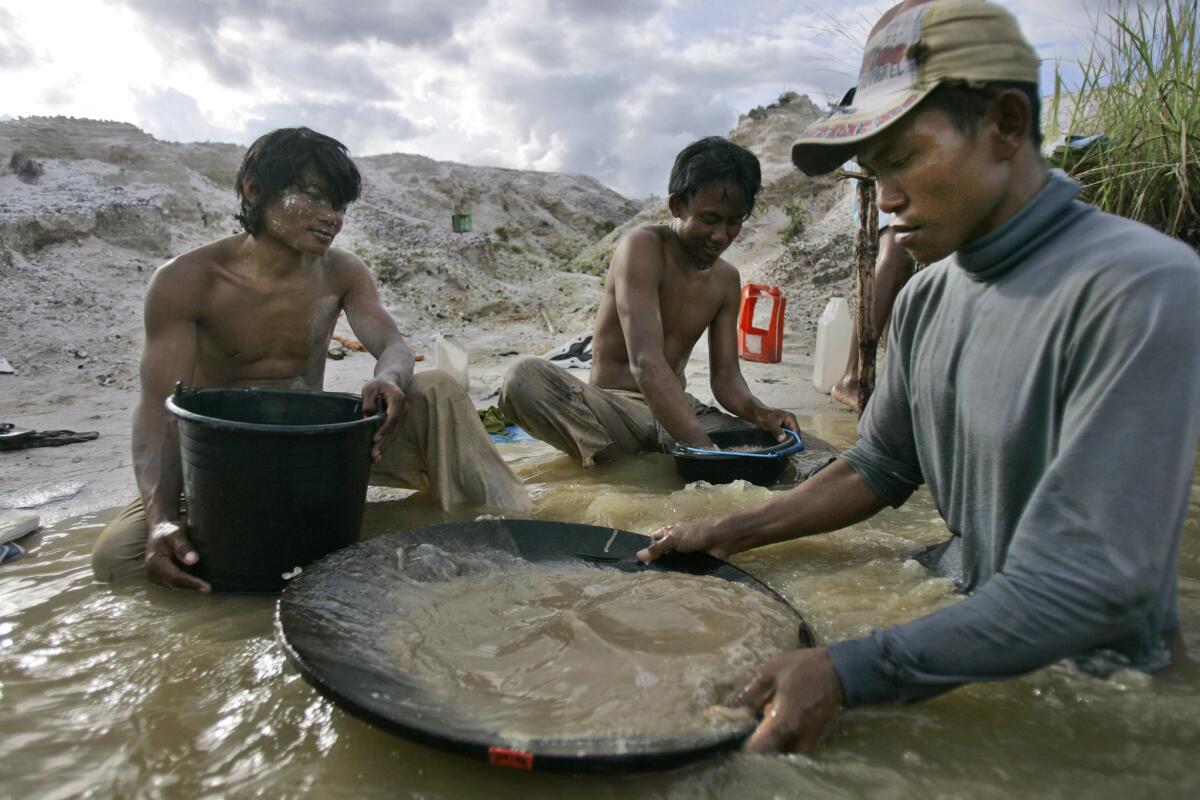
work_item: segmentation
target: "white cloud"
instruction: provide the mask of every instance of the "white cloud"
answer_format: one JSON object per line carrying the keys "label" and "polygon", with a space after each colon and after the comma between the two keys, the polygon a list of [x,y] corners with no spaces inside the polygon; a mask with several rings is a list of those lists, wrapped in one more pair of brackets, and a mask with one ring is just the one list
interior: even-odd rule
{"label": "white cloud", "polygon": [[147,90],[134,90],[135,99],[134,104],[135,113],[142,126],[153,131],[158,138],[170,141],[221,141],[228,138],[229,131],[213,123],[201,110],[195,99],[173,88],[159,87]]}
{"label": "white cloud", "polygon": [[[276,125],[308,124],[340,138],[357,154],[400,151],[465,162],[588,173],[632,197],[663,192],[674,154],[695,137],[729,132],[739,114],[793,89],[820,101],[835,99],[853,83],[862,42],[889,0],[746,0],[737,4],[712,0],[458,0],[362,0],[348,4],[311,0],[111,0],[74,3],[68,16],[37,0],[7,0],[0,12],[0,70],[8,90],[0,100],[0,114],[54,113],[126,119],[163,138],[248,141]],[[1110,0],[1011,0],[1010,6],[1046,62],[1082,56],[1093,16],[1112,4]]]}
{"label": "white cloud", "polygon": [[0,7],[0,69],[11,68],[22,68],[33,65],[34,59],[32,48],[16,31],[16,21],[11,13]]}

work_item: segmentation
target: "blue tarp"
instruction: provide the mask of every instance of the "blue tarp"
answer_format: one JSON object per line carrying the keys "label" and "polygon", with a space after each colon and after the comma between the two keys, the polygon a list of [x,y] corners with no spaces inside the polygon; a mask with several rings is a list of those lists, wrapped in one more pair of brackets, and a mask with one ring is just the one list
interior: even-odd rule
{"label": "blue tarp", "polygon": [[496,442],[508,443],[530,441],[536,440],[527,432],[514,424],[509,424],[503,432],[497,433],[489,434],[492,440]]}

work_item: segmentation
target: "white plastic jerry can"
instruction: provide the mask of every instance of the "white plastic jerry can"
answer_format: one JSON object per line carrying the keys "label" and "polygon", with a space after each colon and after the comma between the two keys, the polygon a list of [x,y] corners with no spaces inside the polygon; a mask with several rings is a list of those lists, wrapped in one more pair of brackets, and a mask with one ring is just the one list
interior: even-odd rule
{"label": "white plastic jerry can", "polygon": [[468,355],[466,349],[453,339],[438,333],[435,339],[435,368],[448,372],[463,389],[468,389],[469,384]]}
{"label": "white plastic jerry can", "polygon": [[842,297],[834,297],[829,300],[818,322],[814,358],[813,384],[817,390],[828,395],[834,386],[844,373],[850,353],[852,322],[847,301]]}

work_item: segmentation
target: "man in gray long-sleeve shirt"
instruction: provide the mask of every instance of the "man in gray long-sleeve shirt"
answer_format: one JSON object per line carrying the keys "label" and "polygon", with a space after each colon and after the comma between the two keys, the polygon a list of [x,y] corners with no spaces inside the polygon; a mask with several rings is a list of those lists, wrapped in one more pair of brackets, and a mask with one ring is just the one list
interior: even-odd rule
{"label": "man in gray long-sleeve shirt", "polygon": [[877,178],[880,209],[892,214],[898,242],[918,260],[934,264],[911,281],[895,305],[889,352],[878,388],[861,422],[859,442],[817,477],[764,505],[716,521],[666,526],[639,556],[646,561],[670,550],[706,550],[720,556],[777,541],[838,529],[905,501],[924,482],[954,536],[936,554],[936,569],[954,577],[972,597],[921,619],[824,648],[784,654],[766,665],[741,699],[765,715],[747,747],[772,749],[809,746],[843,706],[926,699],[967,682],[1012,677],[1067,657],[1150,670],[1166,665],[1178,626],[1176,572],[1200,419],[1200,262],[1190,248],[1136,223],[1105,214],[1077,200],[1078,185],[1047,167],[1038,154],[1037,61],[1009,13],[980,0],[907,2],[886,13],[869,38],[854,108],[839,108],[804,132],[792,153],[797,165],[811,175],[832,169],[850,152]]}

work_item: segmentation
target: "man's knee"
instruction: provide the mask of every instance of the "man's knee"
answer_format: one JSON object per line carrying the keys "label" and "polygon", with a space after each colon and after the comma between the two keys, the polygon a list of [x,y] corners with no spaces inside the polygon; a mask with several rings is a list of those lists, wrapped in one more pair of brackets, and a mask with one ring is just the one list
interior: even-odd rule
{"label": "man's knee", "polygon": [[126,542],[122,542],[120,537],[106,536],[102,535],[94,545],[91,555],[91,564],[94,577],[97,581],[108,583],[141,572],[144,568],[144,550],[137,552]]}
{"label": "man's knee", "polygon": [[520,359],[509,368],[503,380],[499,398],[499,406],[505,415],[511,419],[519,416],[523,410],[529,407],[530,401],[540,396],[544,389],[556,375],[556,371],[560,369],[541,358],[531,356]]}
{"label": "man's knee", "polygon": [[145,544],[148,532],[145,519],[138,502],[128,507],[104,529],[94,544],[91,555],[91,563],[94,577],[101,582],[111,582],[144,570]]}
{"label": "man's knee", "polygon": [[110,551],[97,548],[92,550],[91,564],[95,580],[102,583],[110,583],[128,575],[134,574],[141,566],[130,564],[118,558]]}

